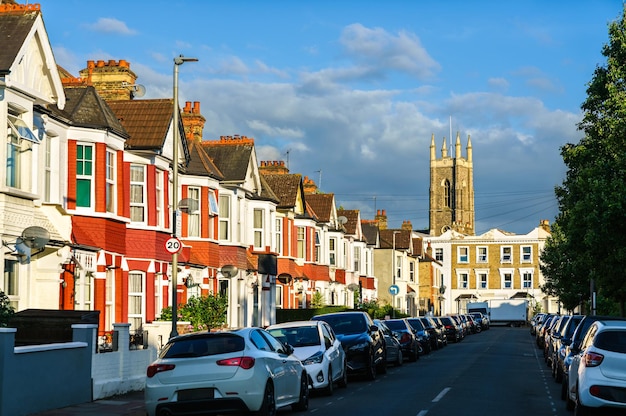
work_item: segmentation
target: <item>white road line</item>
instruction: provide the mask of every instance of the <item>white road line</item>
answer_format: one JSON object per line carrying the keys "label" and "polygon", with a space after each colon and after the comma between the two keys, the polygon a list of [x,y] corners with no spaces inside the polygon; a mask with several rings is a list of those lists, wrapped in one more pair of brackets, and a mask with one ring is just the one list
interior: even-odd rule
{"label": "white road line", "polygon": [[432,401],[433,403],[437,402],[443,398],[447,392],[451,390],[450,386],[446,388],[444,388]]}
{"label": "white road line", "polygon": [[423,410],[419,412],[416,416],[425,416],[428,412],[428,410]]}

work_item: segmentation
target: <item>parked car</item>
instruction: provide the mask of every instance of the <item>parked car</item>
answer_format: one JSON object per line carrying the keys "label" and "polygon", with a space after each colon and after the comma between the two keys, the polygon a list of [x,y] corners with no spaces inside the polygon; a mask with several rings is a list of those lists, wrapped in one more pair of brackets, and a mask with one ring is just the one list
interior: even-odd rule
{"label": "parked car", "polygon": [[554,320],[558,318],[559,315],[549,314],[542,323],[537,329],[536,338],[536,343],[537,347],[543,350],[545,346],[545,336],[546,332],[550,326],[550,325],[554,323]]}
{"label": "parked car", "polygon": [[474,321],[478,327],[481,331],[484,330],[489,329],[489,320],[488,316],[480,312],[472,312],[468,314],[474,319]]}
{"label": "parked car", "polygon": [[613,409],[620,409],[622,414],[626,411],[626,321],[595,321],[589,329],[581,345],[580,353],[573,357],[569,370],[569,381],[566,400],[568,409],[574,408],[575,415],[590,414],[592,409],[602,408],[604,414]]}
{"label": "parked car", "polygon": [[546,317],[548,315],[545,313],[536,313],[538,314],[534,315],[530,321],[530,335],[535,337],[537,329]]}
{"label": "parked car", "polygon": [[422,323],[425,329],[429,332],[430,336],[431,350],[435,350],[439,349],[443,342],[442,339],[444,336],[433,322],[429,318],[425,317],[421,317],[419,318]]}
{"label": "parked car", "polygon": [[563,376],[561,390],[561,399],[565,400],[567,396],[567,387],[569,383],[569,368],[573,358],[580,353],[580,349],[582,341],[586,335],[591,325],[598,320],[606,321],[611,320],[622,320],[626,319],[622,317],[599,315],[585,315],[577,326],[571,338],[570,344],[566,346],[564,353],[563,364]]}
{"label": "parked car", "polygon": [[466,327],[464,323],[461,319],[459,315],[453,314],[454,315],[449,315],[450,317],[456,324],[460,330],[461,334],[461,340],[465,338],[466,332]]}
{"label": "parked car", "polygon": [[444,326],[440,319],[440,317],[433,316],[429,318],[434,322],[434,323],[439,331],[440,336],[443,340],[442,345],[446,347],[448,343],[448,339],[446,335],[446,331]]}
{"label": "parked car", "polygon": [[409,361],[413,362],[419,359],[419,355],[421,348],[414,330],[405,318],[400,318],[394,319],[385,320],[385,324],[390,328],[402,347],[403,356],[409,359]]}
{"label": "parked car", "polygon": [[549,329],[546,333],[544,343],[544,360],[548,366],[552,367],[553,354],[555,350],[557,341],[560,336],[560,332],[566,323],[570,316],[568,315],[561,315]]}
{"label": "parked car", "polygon": [[449,316],[444,316],[439,318],[443,325],[444,325],[444,329],[448,342],[459,342],[462,338],[462,332],[461,328],[453,318]]}
{"label": "parked car", "polygon": [[331,327],[325,321],[296,321],[272,325],[266,328],[269,333],[282,342],[293,347],[295,356],[299,358],[305,366],[309,379],[309,384],[311,388],[322,391],[329,395],[333,394],[335,382],[340,387],[347,387],[347,362],[346,355],[340,342],[335,335]]}
{"label": "parked car", "polygon": [[583,318],[583,315],[571,315],[555,339],[555,344],[553,348],[553,354],[551,359],[552,367],[552,373],[553,377],[558,384],[562,382],[563,375],[566,370],[564,361],[565,359],[565,354],[567,346],[571,344],[572,340],[572,336],[577,326]]}
{"label": "parked car", "polygon": [[430,334],[424,326],[419,318],[406,318],[408,323],[409,323],[415,332],[417,339],[421,346],[423,354],[429,354],[432,349],[431,345]]}
{"label": "parked car", "polygon": [[346,311],[313,316],[311,320],[321,320],[327,322],[331,327],[340,341],[346,354],[349,374],[363,374],[370,380],[376,379],[377,373],[386,373],[386,360],[385,341],[381,331],[375,325],[367,312],[355,311]]}
{"label": "parked car", "polygon": [[145,403],[148,416],[168,415],[177,413],[216,414],[253,411],[263,415],[274,415],[277,408],[291,405],[294,410],[307,410],[309,402],[308,376],[305,367],[294,354],[291,346],[285,345],[261,328],[245,328],[231,331],[190,333],[171,338],[160,352],[157,359],[148,366],[145,388]]}
{"label": "parked car", "polygon": [[383,334],[385,340],[386,348],[386,353],[387,363],[397,366],[403,365],[404,358],[402,350],[402,346],[389,327],[385,323],[385,322],[378,319],[374,319],[373,321],[376,326],[380,329]]}

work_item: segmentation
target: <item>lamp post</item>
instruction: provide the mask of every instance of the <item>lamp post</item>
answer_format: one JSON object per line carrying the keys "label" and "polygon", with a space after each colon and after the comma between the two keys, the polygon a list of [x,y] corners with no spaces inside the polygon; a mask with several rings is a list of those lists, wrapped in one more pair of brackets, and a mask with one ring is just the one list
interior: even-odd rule
{"label": "lamp post", "polygon": [[[189,58],[181,55],[174,58],[173,81],[173,175],[172,204],[173,215],[172,236],[177,237],[180,232],[177,228],[177,224],[180,214],[178,207],[178,148],[180,140],[179,121],[178,88],[178,67],[185,62],[197,62],[198,58]],[[172,327],[170,335],[170,339],[178,335],[177,326],[177,290],[178,268],[178,252],[172,254],[171,292],[172,302]]]}
{"label": "lamp post", "polygon": [[[393,231],[392,244],[392,286],[395,286],[396,282],[395,283],[396,275],[396,253],[395,255],[396,247],[396,234],[400,233],[398,231]],[[392,294],[392,318],[396,319],[395,318],[395,294]]]}

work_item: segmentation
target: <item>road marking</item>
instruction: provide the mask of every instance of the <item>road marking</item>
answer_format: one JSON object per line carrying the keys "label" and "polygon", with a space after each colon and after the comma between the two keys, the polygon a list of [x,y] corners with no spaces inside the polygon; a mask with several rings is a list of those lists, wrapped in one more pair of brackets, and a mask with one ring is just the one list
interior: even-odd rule
{"label": "road marking", "polygon": [[452,389],[449,387],[445,388],[431,401],[434,403],[439,401],[444,397],[446,393]]}
{"label": "road marking", "polygon": [[428,412],[428,410],[423,410],[419,412],[416,416],[425,416]]}

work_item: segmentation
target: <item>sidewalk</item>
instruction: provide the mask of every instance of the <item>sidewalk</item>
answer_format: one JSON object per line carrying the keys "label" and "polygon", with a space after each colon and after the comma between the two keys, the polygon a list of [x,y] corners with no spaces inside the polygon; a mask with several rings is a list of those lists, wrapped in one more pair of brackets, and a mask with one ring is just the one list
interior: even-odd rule
{"label": "sidewalk", "polygon": [[84,415],[113,416],[145,416],[144,395],[144,391],[134,391],[126,394],[109,398],[58,409],[51,410],[34,414],[30,416],[79,416]]}

